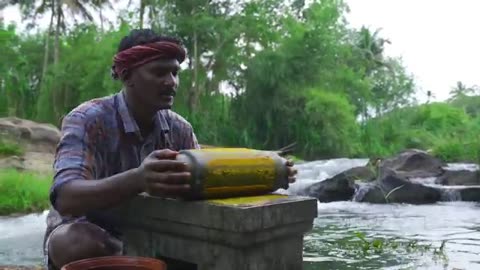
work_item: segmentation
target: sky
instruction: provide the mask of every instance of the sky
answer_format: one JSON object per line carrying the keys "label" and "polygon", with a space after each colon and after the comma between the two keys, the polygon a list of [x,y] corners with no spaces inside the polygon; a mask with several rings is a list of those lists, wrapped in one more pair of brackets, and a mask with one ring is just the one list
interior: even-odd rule
{"label": "sky", "polygon": [[[431,91],[433,95],[433,100],[443,101],[449,97],[449,92],[458,80],[469,86],[480,85],[480,73],[477,68],[480,64],[480,37],[478,28],[480,24],[480,0],[346,0],[351,12],[346,16],[350,24],[354,27],[368,26],[372,29],[381,28],[380,35],[390,40],[392,44],[387,44],[385,53],[390,56],[401,57],[408,72],[414,76],[417,86],[416,96],[421,103],[427,100],[427,91]],[[3,11],[3,17],[6,22],[13,21],[21,23],[20,14],[17,8],[10,7]],[[126,1],[121,1],[115,5],[117,10],[125,7]],[[48,17],[38,22],[45,27],[48,25]],[[106,16],[115,16],[115,10],[106,12]]]}

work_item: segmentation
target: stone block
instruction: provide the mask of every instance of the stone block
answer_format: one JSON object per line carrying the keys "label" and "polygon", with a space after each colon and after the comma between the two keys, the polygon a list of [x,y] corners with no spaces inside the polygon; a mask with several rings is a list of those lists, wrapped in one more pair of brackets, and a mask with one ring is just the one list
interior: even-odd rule
{"label": "stone block", "polygon": [[276,269],[280,270],[295,269],[302,269],[303,235],[312,228],[314,218],[317,216],[317,201],[313,198],[268,194],[270,195],[203,201],[184,201],[144,196],[140,196],[128,203],[112,211],[110,218],[115,220],[116,226],[121,233],[127,255],[154,257],[177,262],[169,264],[169,269],[226,270],[259,270]]}

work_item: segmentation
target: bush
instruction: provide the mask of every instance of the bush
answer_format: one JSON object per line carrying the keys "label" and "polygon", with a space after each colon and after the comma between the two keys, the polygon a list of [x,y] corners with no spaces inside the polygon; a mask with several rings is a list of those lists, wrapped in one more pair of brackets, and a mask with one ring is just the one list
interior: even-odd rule
{"label": "bush", "polygon": [[469,118],[467,114],[460,108],[458,108],[446,103],[433,103],[431,104],[419,106],[417,112],[413,117],[411,121],[411,126],[415,127],[436,133],[443,132],[448,130],[452,131],[463,126],[468,122]]}
{"label": "bush", "polygon": [[462,140],[462,138],[456,137],[458,138],[446,139],[438,142],[433,148],[433,154],[437,157],[447,162],[471,162],[476,163],[480,162],[480,140]]}
{"label": "bush", "polygon": [[303,142],[307,145],[309,149],[305,151],[307,157],[322,157],[329,158],[334,157],[355,156],[359,151],[359,147],[360,131],[355,119],[354,111],[354,107],[350,104],[345,96],[339,93],[328,92],[317,89],[312,89],[307,92],[307,99],[303,116],[306,122],[309,126],[302,134],[304,135]]}
{"label": "bush", "polygon": [[0,139],[0,157],[2,156],[6,156],[21,155],[23,154],[23,150],[19,145],[15,143],[9,142],[3,139]]}
{"label": "bush", "polygon": [[49,191],[51,183],[51,177],[45,176],[41,176],[31,173],[21,172],[14,170],[2,170],[0,173],[0,215],[6,215],[14,213],[25,213],[42,211],[48,208],[49,204]]}
{"label": "bush", "polygon": [[365,147],[363,153],[370,157],[383,157],[392,155],[407,148],[415,148],[425,150],[432,150],[436,156],[447,162],[478,162],[478,152],[480,145],[480,118],[473,118],[466,114],[464,110],[447,103],[435,103],[431,104],[427,104],[395,110],[380,117],[368,120],[364,127],[362,139]]}

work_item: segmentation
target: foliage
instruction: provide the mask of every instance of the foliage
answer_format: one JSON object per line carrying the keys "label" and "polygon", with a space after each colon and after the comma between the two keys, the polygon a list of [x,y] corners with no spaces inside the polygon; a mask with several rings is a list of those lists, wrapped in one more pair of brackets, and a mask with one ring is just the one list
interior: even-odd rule
{"label": "foliage", "polygon": [[0,138],[0,157],[5,156],[18,156],[23,154],[23,150],[21,146],[18,144],[14,142]]}
{"label": "foliage", "polygon": [[34,175],[33,173],[21,172],[14,170],[4,170],[0,172],[0,215],[6,215],[14,213],[20,213],[37,212],[48,208],[49,202],[48,195],[51,182],[50,177]]}
{"label": "foliage", "polygon": [[[396,267],[400,269],[415,269],[419,268],[425,264],[425,257],[429,262],[428,266],[440,266],[448,264],[450,259],[447,255],[447,241],[426,241],[414,239],[407,237],[389,236],[376,233],[367,233],[349,229],[346,234],[335,234],[336,230],[332,230],[337,226],[334,225],[320,228],[314,228],[315,231],[306,236],[306,240],[304,244],[304,253],[305,269],[359,269],[363,268],[372,269],[381,269],[387,267]],[[343,259],[348,257],[348,261]],[[336,227],[340,230],[345,229]]]}
{"label": "foliage", "polygon": [[[305,139],[304,143],[307,147],[306,152],[307,156],[318,156],[322,154],[326,157],[338,155],[341,156],[351,156],[359,153],[358,144],[360,131],[353,114],[354,108],[343,95],[330,92],[319,91],[318,89],[312,89],[307,93],[305,110],[306,119],[309,123],[318,128],[309,130],[310,133],[304,133]],[[300,138],[302,134],[297,134]]]}
{"label": "foliage", "polygon": [[368,255],[370,253],[382,253],[386,249],[405,249],[408,253],[417,252],[425,253],[430,252],[435,256],[438,256],[438,258],[444,260],[448,260],[444,252],[446,241],[442,241],[442,242],[438,248],[433,247],[431,244],[427,245],[420,243],[416,240],[406,241],[408,242],[400,241],[393,239],[385,239],[379,238],[369,239],[366,234],[362,232],[357,231],[352,233],[351,240],[361,240],[359,241],[352,241],[352,244],[358,247],[358,250],[363,252],[364,255]]}
{"label": "foliage", "polygon": [[[61,11],[50,15],[56,19],[47,31],[19,33],[14,26],[0,24],[0,96],[0,116],[15,116],[59,125],[61,117],[83,101],[117,92],[122,86],[110,78],[110,67],[120,39],[137,25],[150,26],[163,33],[180,37],[186,46],[188,57],[180,76],[180,86],[174,109],[191,122],[201,143],[211,145],[252,147],[263,149],[276,149],[297,141],[297,150],[294,155],[303,159],[331,158],[345,156],[359,156],[376,157],[390,155],[408,147],[434,150],[436,154],[449,160],[475,158],[474,151],[462,150],[465,145],[475,145],[479,128],[478,111],[479,97],[472,97],[476,88],[459,83],[452,91],[452,98],[446,103],[416,105],[414,100],[415,82],[403,65],[401,59],[388,57],[383,51],[390,41],[382,36],[379,30],[366,28],[352,29],[344,19],[348,8],[342,0],[296,1],[291,5],[283,1],[235,0],[206,1],[144,0],[138,6],[130,5],[130,12],[121,12],[118,16],[120,23],[117,27],[104,27],[102,13],[100,26],[95,25],[91,19],[95,14],[85,13],[87,6],[99,11],[116,1],[57,1],[51,0],[29,1],[11,0],[8,4],[19,3],[26,21],[35,21],[35,14],[46,14],[55,7]],[[85,20],[69,25],[63,14],[67,12],[84,15]],[[53,45],[53,55],[48,49]]]}

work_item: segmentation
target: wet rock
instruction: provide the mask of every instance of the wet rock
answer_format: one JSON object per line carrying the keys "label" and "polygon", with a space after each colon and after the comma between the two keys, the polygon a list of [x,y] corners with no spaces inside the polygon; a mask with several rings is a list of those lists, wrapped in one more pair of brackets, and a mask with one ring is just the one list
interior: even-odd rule
{"label": "wet rock", "polygon": [[357,181],[367,182],[375,180],[376,176],[374,171],[370,168],[366,166],[358,166],[360,167],[355,167],[341,173],[342,174],[347,178]]}
{"label": "wet rock", "polygon": [[308,187],[303,191],[299,195],[314,197],[318,199],[321,202],[344,201],[351,200],[355,192],[356,187],[355,184],[356,176],[358,176],[353,173],[357,170],[349,170],[338,174],[333,177],[314,184]]}
{"label": "wet rock", "polygon": [[379,166],[380,173],[388,169],[393,170],[397,176],[407,178],[419,178],[434,177],[439,175],[444,172],[443,167],[447,165],[439,159],[434,157],[427,152],[421,150],[413,149],[409,149],[402,152],[396,156],[386,159],[381,162]]}
{"label": "wet rock", "polygon": [[480,175],[479,171],[465,170],[445,170],[445,172],[438,178],[437,178],[435,182],[436,184],[453,186],[454,185],[480,185]]}
{"label": "wet rock", "polygon": [[480,202],[480,186],[473,186],[471,187],[463,187],[458,189],[458,191],[460,194],[460,199],[461,201]]}
{"label": "wet rock", "polygon": [[382,190],[377,184],[368,184],[366,185],[360,186],[357,192],[354,197],[354,201],[360,202],[375,203],[379,204],[383,203],[387,203],[384,192]]}
{"label": "wet rock", "polygon": [[441,200],[443,194],[438,189],[417,183],[413,183],[409,181],[404,177],[397,175],[394,173],[388,173],[371,185],[367,186],[368,189],[360,200],[358,201],[372,203],[398,203],[421,204],[425,204],[434,203]]}

